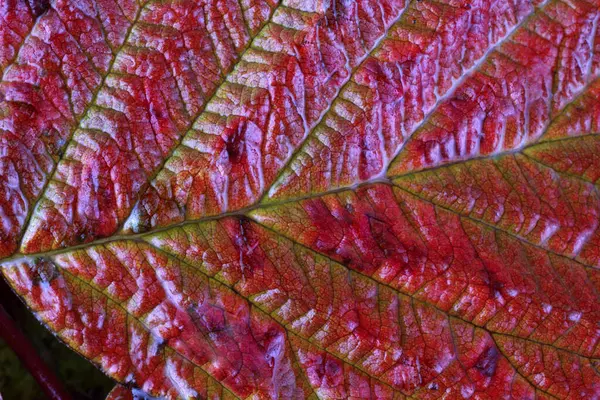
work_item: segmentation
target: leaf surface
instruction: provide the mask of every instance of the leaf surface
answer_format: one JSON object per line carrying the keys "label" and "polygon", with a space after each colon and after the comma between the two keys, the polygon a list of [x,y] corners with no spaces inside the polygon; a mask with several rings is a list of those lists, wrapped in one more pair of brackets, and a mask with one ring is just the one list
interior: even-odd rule
{"label": "leaf surface", "polygon": [[600,107],[599,3],[592,1],[436,1],[156,0],[133,2],[91,1],[9,2],[0,11],[2,20],[0,51],[0,196],[1,273],[41,321],[62,340],[118,382],[109,399],[172,398],[592,399],[600,397]]}

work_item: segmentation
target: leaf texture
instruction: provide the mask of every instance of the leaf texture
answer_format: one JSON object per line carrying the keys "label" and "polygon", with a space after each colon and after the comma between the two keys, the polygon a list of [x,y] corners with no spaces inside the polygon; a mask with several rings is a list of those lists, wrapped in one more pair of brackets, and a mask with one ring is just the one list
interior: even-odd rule
{"label": "leaf texture", "polygon": [[254,0],[44,1],[0,0],[0,69],[0,233],[1,274],[48,328],[117,382],[108,399],[164,398],[257,399],[600,399],[600,107],[600,51],[599,38],[600,4],[594,0],[500,1],[361,0],[343,1]]}
{"label": "leaf texture", "polygon": [[[175,145],[194,117],[204,107],[205,99],[212,97],[219,79],[230,71],[238,56],[249,43],[251,31],[245,25],[243,8],[235,0],[224,0],[197,4],[190,1],[164,2],[152,2],[140,9],[124,43],[116,55],[109,74],[104,80],[96,98],[81,121],[36,208],[24,237],[22,248],[23,252],[38,252],[89,241],[112,234],[129,212],[136,195]],[[257,18],[268,17],[268,13],[262,13]]]}
{"label": "leaf texture", "polygon": [[140,5],[132,1],[123,1],[118,7],[113,0],[84,1],[75,3],[63,0],[55,2],[51,8],[49,2],[39,1],[31,2],[4,0],[2,11],[11,22],[18,23],[17,19],[10,14],[17,14],[19,18],[28,19],[26,11],[40,15],[18,47],[14,46],[3,49],[2,54],[14,60],[5,67],[0,85],[0,97],[2,104],[0,115],[1,174],[2,242],[0,254],[5,256],[17,250],[19,239],[32,207],[61,156],[72,130],[96,94],[98,88],[114,60],[114,51],[121,46]]}
{"label": "leaf texture", "polygon": [[330,107],[332,102],[349,83],[351,77],[377,45],[391,35],[390,27],[406,12],[405,0],[386,0],[379,3],[364,0],[355,2],[336,2],[328,8],[321,2],[290,2],[289,7],[279,8],[274,14],[272,23],[266,27],[266,34],[257,38],[251,51],[247,53],[236,71],[229,76],[203,114],[144,194],[126,225],[126,231],[136,232],[149,228],[244,208],[256,202],[271,184],[286,161]]}

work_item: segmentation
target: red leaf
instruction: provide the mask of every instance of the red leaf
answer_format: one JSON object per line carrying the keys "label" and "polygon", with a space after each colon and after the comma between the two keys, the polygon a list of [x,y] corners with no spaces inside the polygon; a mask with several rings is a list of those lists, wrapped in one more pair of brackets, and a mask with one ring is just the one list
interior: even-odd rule
{"label": "red leaf", "polygon": [[1,7],[0,50],[0,225],[2,274],[38,317],[66,343],[120,383],[108,398],[447,398],[600,399],[600,205],[599,178],[600,3],[595,0],[372,1],[178,0],[134,2],[106,0],[27,2],[18,0]]}

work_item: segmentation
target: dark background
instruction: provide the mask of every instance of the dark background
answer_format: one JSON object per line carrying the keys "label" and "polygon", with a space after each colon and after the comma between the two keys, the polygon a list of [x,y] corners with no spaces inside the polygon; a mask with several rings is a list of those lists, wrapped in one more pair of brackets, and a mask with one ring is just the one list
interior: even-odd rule
{"label": "dark background", "polygon": [[[1,303],[33,345],[37,349],[38,353],[63,384],[74,400],[104,399],[115,383],[101,372],[94,366],[69,348],[52,335],[33,315],[0,276],[0,299]],[[21,364],[16,356],[8,346],[0,338],[0,390],[3,400],[43,400],[48,399],[33,378]]]}

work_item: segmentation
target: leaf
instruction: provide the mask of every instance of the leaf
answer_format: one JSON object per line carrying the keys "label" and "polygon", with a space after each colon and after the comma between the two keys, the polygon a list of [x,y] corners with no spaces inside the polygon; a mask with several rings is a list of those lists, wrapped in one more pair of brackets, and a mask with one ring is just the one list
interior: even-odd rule
{"label": "leaf", "polygon": [[3,276],[49,329],[119,383],[108,398],[449,398],[588,399],[600,397],[600,150],[598,92],[600,88],[599,2],[589,0],[547,1],[313,1],[225,0],[220,1],[164,0],[138,3],[54,1],[40,16],[26,3],[11,3],[0,9],[15,35],[3,43],[0,149]]}

